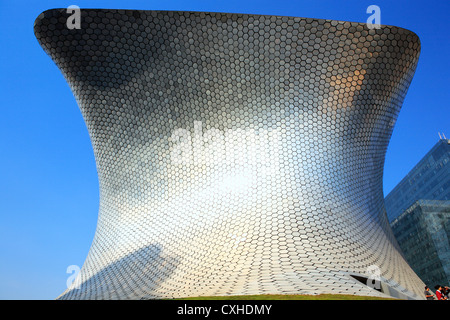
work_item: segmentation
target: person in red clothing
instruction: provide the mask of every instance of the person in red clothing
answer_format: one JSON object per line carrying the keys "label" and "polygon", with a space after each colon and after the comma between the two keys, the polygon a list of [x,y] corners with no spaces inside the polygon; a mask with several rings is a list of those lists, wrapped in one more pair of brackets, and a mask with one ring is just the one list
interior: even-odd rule
{"label": "person in red clothing", "polygon": [[436,296],[437,300],[447,300],[447,299],[442,292],[442,287],[441,285],[437,285],[435,286],[436,292]]}

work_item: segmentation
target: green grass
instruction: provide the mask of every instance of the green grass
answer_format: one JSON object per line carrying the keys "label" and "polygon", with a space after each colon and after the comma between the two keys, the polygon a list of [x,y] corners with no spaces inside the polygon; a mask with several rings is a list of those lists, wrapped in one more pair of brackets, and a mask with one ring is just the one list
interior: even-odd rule
{"label": "green grass", "polygon": [[362,296],[349,295],[331,294],[322,294],[320,295],[252,295],[230,296],[211,296],[191,297],[175,299],[173,300],[397,300],[392,298],[385,298]]}

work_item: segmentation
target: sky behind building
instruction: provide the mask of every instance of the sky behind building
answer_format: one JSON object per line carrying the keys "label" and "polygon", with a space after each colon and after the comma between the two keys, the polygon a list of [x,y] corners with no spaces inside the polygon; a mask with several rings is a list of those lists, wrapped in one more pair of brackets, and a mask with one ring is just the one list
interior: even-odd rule
{"label": "sky behind building", "polygon": [[384,180],[385,196],[404,177],[438,140],[438,131],[450,136],[449,105],[449,39],[447,22],[450,5],[449,1],[362,1],[358,0],[278,1],[93,1],[64,2],[60,1],[0,1],[0,90],[2,115],[0,121],[0,299],[53,299],[66,288],[68,265],[83,265],[95,232],[99,202],[99,188],[93,152],[85,124],[71,91],[60,71],[38,44],[33,32],[34,19],[43,11],[53,8],[64,8],[74,4],[82,8],[106,8],[121,9],[206,11],[279,15],[363,22],[369,17],[365,10],[373,3],[381,8],[381,23],[405,28],[415,32],[420,37],[422,48],[417,69],[396,124],[386,157]]}

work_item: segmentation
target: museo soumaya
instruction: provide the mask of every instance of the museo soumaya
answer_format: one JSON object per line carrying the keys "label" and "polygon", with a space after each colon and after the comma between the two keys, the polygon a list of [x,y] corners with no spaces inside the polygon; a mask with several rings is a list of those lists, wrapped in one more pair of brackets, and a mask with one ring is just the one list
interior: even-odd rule
{"label": "museo soumaya", "polygon": [[67,28],[69,14],[65,8],[44,11],[36,20],[34,30],[37,40],[61,71],[75,96],[89,132],[95,156],[100,186],[100,203],[96,233],[79,276],[78,285],[69,287],[58,299],[150,299],[205,296],[271,294],[313,294],[328,293],[421,299],[424,285],[405,261],[387,220],[382,188],[384,158],[393,127],[418,63],[421,42],[413,32],[394,26],[371,28],[362,23],[281,16],[201,12],[80,9],[79,27]]}

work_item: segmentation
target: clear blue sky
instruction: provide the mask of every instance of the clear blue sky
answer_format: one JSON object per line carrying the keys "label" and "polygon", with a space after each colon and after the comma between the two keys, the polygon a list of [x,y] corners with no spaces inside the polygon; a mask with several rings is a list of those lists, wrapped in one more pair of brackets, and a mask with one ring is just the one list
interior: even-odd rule
{"label": "clear blue sky", "polygon": [[220,0],[191,1],[187,0],[143,1],[12,1],[0,0],[0,101],[1,105],[0,134],[0,299],[53,299],[65,290],[67,277],[66,270],[69,265],[83,265],[95,232],[99,202],[98,182],[93,152],[85,125],[73,96],[61,73],[39,45],[33,34],[33,21],[42,11],[53,8],[65,8],[73,4],[83,8],[108,8],[123,9],[208,11],[281,15],[365,22],[368,16],[365,9],[373,3],[381,7],[381,24],[398,26],[414,31],[421,39],[422,49],[418,67],[396,124],[387,154],[384,176],[384,190],[386,195],[438,140],[438,132],[443,132],[450,138],[449,113],[449,34],[448,19],[450,4],[449,0],[406,1],[324,0],[270,1]]}

